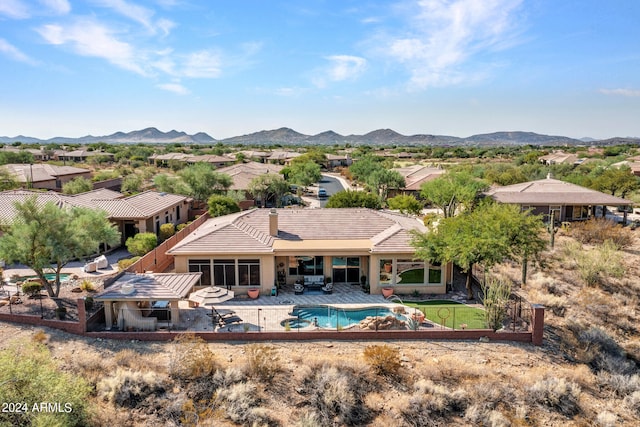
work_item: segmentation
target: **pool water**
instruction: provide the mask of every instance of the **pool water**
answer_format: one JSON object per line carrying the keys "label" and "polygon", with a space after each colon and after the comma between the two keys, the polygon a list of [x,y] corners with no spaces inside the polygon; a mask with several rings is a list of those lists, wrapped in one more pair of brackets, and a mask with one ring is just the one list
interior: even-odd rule
{"label": "pool water", "polygon": [[[397,318],[405,319],[402,315],[394,313],[393,311],[386,307],[343,308],[339,308],[330,306],[318,305],[320,306],[295,306],[290,315],[322,328],[334,329],[340,327],[345,328],[356,325],[362,320],[370,316],[386,316],[391,315]],[[290,323],[290,327],[293,328],[302,326],[296,326]]]}
{"label": "pool water", "polygon": [[[61,273],[60,276],[60,280],[61,282],[65,282],[69,280],[70,276],[70,274],[66,273]],[[45,273],[45,276],[46,280],[50,281],[54,281],[56,276],[55,273]],[[34,275],[35,276],[24,276],[19,278],[18,280],[21,281],[25,281],[31,279],[35,279],[38,277]]]}

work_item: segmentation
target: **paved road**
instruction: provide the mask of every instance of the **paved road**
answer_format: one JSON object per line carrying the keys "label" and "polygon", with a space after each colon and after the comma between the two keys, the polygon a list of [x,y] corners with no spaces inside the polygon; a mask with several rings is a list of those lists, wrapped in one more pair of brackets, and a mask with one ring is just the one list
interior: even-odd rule
{"label": "paved road", "polygon": [[328,175],[323,175],[318,185],[326,190],[328,197],[320,200],[320,206],[323,207],[325,206],[330,196],[340,191],[344,190],[344,188],[339,180],[333,177],[327,176]]}

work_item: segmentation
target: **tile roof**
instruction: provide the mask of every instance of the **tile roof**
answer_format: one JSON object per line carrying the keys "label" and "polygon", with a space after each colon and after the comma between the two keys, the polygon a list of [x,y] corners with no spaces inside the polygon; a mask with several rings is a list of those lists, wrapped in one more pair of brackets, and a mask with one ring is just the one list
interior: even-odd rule
{"label": "tile roof", "polygon": [[[346,209],[277,209],[278,217],[278,237],[269,236],[269,209],[256,209],[209,220],[169,251],[170,254],[225,253],[252,253],[273,252],[274,242],[345,241],[368,240],[372,251],[395,251],[412,252],[413,248],[409,245],[410,235],[408,230],[426,231],[424,225],[416,219],[395,213],[361,208],[350,208]],[[278,245],[283,248],[291,245]]]}
{"label": "tile roof", "polygon": [[[97,294],[94,298],[98,300],[117,300],[121,301],[125,300],[140,301],[161,301],[176,300],[186,298],[194,286],[198,281],[202,273],[198,272],[194,273],[161,273],[145,274],[125,273],[114,281],[111,285],[103,291]],[[121,292],[122,286],[126,284],[134,286],[134,292],[125,294]]]}
{"label": "tile roof", "polygon": [[14,175],[19,182],[38,182],[56,180],[56,178],[68,175],[84,174],[92,172],[87,169],[68,166],[59,166],[47,164],[8,164],[1,166]]}
{"label": "tile roof", "polygon": [[487,191],[485,194],[502,203],[509,203],[527,205],[545,205],[549,204],[562,205],[630,205],[634,203],[622,198],[613,196],[570,183],[550,178],[540,180],[527,182],[501,187],[495,187]]}
{"label": "tile roof", "polygon": [[106,189],[99,189],[88,192],[72,195],[66,195],[54,192],[39,192],[23,190],[19,190],[0,192],[0,220],[11,222],[15,216],[15,211],[13,206],[15,202],[24,202],[27,198],[36,196],[38,203],[44,204],[50,200],[60,206],[76,206],[90,208],[98,208],[107,212],[109,219],[144,219],[162,213],[176,205],[188,200],[186,196],[148,191],[126,198],[120,193]]}
{"label": "tile roof", "polygon": [[446,171],[440,168],[420,165],[414,165],[405,167],[393,169],[405,178],[405,185],[404,190],[419,191],[422,184],[437,178],[444,174]]}
{"label": "tile roof", "polygon": [[279,174],[283,167],[279,165],[258,163],[259,162],[250,162],[246,163],[242,163],[220,168],[216,171],[230,176],[232,180],[231,190],[246,190],[251,181],[258,176],[266,174]]}

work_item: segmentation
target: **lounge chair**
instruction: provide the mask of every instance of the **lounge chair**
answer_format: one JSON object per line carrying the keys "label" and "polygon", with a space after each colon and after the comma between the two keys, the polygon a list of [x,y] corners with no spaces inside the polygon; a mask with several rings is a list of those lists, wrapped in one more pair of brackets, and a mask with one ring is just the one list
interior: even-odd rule
{"label": "lounge chair", "polygon": [[235,316],[235,312],[231,310],[226,310],[220,309],[222,310],[216,310],[213,306],[211,315],[213,319],[215,323],[218,319],[230,318],[229,317]]}
{"label": "lounge chair", "polygon": [[231,324],[242,323],[243,321],[239,316],[235,315],[230,315],[232,316],[224,317],[218,317],[217,323],[220,328],[231,325]]}

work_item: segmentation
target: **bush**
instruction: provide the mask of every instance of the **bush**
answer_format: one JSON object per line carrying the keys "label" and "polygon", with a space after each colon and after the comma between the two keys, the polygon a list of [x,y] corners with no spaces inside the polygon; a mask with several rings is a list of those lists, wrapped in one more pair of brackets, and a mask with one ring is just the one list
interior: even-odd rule
{"label": "bush", "polygon": [[247,371],[249,375],[257,378],[263,381],[269,381],[282,369],[276,349],[272,346],[260,344],[253,344],[246,346],[247,364]]}
{"label": "bush", "polygon": [[[0,412],[0,425],[48,425],[81,426],[88,425],[88,407],[90,388],[81,376],[64,373],[56,364],[46,346],[35,342],[23,341],[19,344],[13,344],[8,348],[0,351],[0,402],[27,402],[28,410],[23,413]],[[60,402],[60,410],[55,412],[37,412],[32,410],[32,405],[39,402]],[[65,412],[68,407],[71,412]]]}
{"label": "bush", "polygon": [[362,402],[368,390],[361,374],[345,368],[339,368],[327,365],[313,366],[303,380],[304,389],[300,392],[308,397],[308,403],[313,411],[313,416],[317,417],[318,421],[317,425],[366,425],[371,417],[371,410]]}
{"label": "bush", "polygon": [[95,292],[95,286],[93,282],[91,280],[87,279],[83,279],[79,286],[81,290],[88,292]]}
{"label": "bush", "polygon": [[219,389],[216,398],[216,403],[223,407],[228,418],[236,423],[244,425],[268,425],[273,423],[266,410],[261,407],[261,401],[258,396],[256,385],[250,382],[243,382],[234,384],[228,387]]}
{"label": "bush", "polygon": [[22,284],[22,292],[27,295],[28,295],[33,298],[37,295],[39,295],[41,290],[42,290],[42,286],[40,282],[38,281],[27,281]]}
{"label": "bush", "polygon": [[555,410],[561,414],[570,417],[574,416],[581,412],[579,402],[579,398],[581,391],[579,385],[573,382],[570,382],[563,378],[550,377],[538,381],[532,386],[529,389],[528,397],[532,403],[547,407]]}
{"label": "bush", "polygon": [[128,259],[123,259],[118,261],[118,267],[120,271],[125,270],[140,259],[141,258],[140,256],[136,256]]}
{"label": "bush", "polygon": [[402,407],[400,411],[403,418],[409,425],[446,425],[445,420],[454,415],[459,415],[465,410],[468,403],[466,393],[462,390],[452,390],[436,384],[429,380],[422,379],[415,383],[413,392],[407,401],[403,403]]}
{"label": "bush", "polygon": [[636,391],[631,394],[625,397],[623,402],[626,407],[637,414],[640,415],[640,391]]}
{"label": "bush", "polygon": [[495,331],[503,327],[503,322],[506,317],[507,304],[511,293],[511,285],[507,280],[490,277],[486,282],[482,283],[483,299],[483,303],[485,310],[485,320],[490,329]]}
{"label": "bush", "polygon": [[165,223],[160,226],[159,237],[160,240],[162,241],[166,240],[175,234],[175,227],[173,223]]}
{"label": "bush", "polygon": [[216,356],[209,348],[207,343],[203,339],[187,333],[179,335],[174,341],[174,346],[170,361],[170,373],[172,377],[183,380],[191,380],[210,377],[218,370],[220,366]]}
{"label": "bush", "polygon": [[207,202],[209,215],[212,217],[216,217],[238,212],[240,212],[241,209],[237,201],[230,197],[221,195],[214,195],[209,198]]}
{"label": "bush", "polygon": [[163,394],[168,386],[166,377],[153,371],[145,372],[125,370],[121,368],[117,368],[115,372],[99,381],[97,385],[97,391],[99,396],[104,400],[122,407],[134,408],[141,402],[151,395],[158,395]]}
{"label": "bush", "polygon": [[595,286],[602,283],[608,276],[617,277],[621,277],[624,273],[624,267],[622,263],[622,256],[612,241],[606,240],[601,246],[597,247],[590,251],[585,251],[581,244],[577,242],[567,244],[564,249],[565,255],[574,262],[580,277],[587,286]]}
{"label": "bush", "polygon": [[128,251],[132,254],[137,256],[141,256],[149,252],[155,248],[158,244],[158,240],[156,234],[146,232],[148,233],[137,233],[134,237],[130,237],[126,240],[125,244]]}
{"label": "bush", "polygon": [[577,335],[579,342],[588,350],[586,356],[585,362],[588,363],[595,372],[602,371],[619,374],[632,374],[635,370],[635,363],[626,358],[625,352],[609,334],[601,328],[595,327],[590,327],[586,329],[574,331]]}
{"label": "bush", "polygon": [[624,228],[615,222],[604,218],[595,218],[581,222],[576,222],[572,223],[568,233],[582,244],[603,244],[606,240],[611,240],[617,248],[624,248],[630,246],[633,242],[633,237],[629,230]]}
{"label": "bush", "polygon": [[401,363],[398,350],[395,349],[387,345],[370,345],[365,348],[364,353],[364,358],[373,371],[378,375],[385,376],[397,376],[401,367]]}

